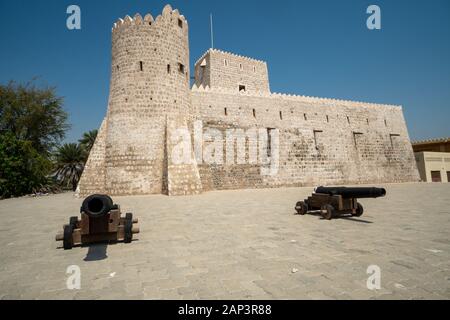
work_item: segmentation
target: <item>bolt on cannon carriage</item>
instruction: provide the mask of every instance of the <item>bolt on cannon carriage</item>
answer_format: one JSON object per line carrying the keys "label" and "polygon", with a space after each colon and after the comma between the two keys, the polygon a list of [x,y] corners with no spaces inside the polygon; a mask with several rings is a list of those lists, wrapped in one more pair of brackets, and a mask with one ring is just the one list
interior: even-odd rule
{"label": "bolt on cannon carriage", "polygon": [[132,225],[138,223],[138,219],[133,219],[132,213],[126,213],[124,217],[121,215],[120,206],[113,203],[112,198],[107,195],[94,194],[85,198],[80,209],[81,217],[80,221],[77,216],[70,217],[69,224],[63,225],[63,232],[56,235],[56,241],[63,241],[63,249],[70,249],[77,244],[84,244],[107,241],[124,241],[124,243],[131,243],[134,234],[139,233],[139,228]]}
{"label": "bolt on cannon carriage", "polygon": [[356,200],[359,198],[376,198],[386,196],[386,191],[384,188],[368,187],[325,187],[321,186],[316,188],[313,194],[305,200],[297,202],[295,209],[299,215],[303,215],[307,213],[319,212],[323,218],[329,220],[340,215],[347,214],[358,217],[362,215],[364,211],[363,206]]}

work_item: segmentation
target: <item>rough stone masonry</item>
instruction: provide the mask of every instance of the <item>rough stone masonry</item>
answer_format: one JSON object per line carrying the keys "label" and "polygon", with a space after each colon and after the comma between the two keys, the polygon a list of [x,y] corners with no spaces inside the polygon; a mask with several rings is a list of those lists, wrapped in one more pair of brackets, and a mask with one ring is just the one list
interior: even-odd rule
{"label": "rough stone masonry", "polygon": [[[106,193],[112,195],[162,194],[175,195],[194,194],[210,190],[290,186],[307,186],[321,184],[348,184],[420,181],[401,106],[388,105],[283,94],[271,92],[266,62],[261,61],[210,48],[195,64],[195,83],[190,87],[188,24],[185,17],[167,5],[155,19],[149,14],[119,19],[112,28],[112,59],[110,91],[108,108],[78,186],[78,194],[84,196],[93,193]],[[230,132],[267,131],[268,143],[265,150],[271,148],[271,132],[277,129],[277,161],[279,165],[276,174],[266,175],[261,172],[266,164],[249,160],[251,148],[261,142],[254,135],[236,136],[236,140],[219,146],[207,136],[202,137],[203,150],[213,147],[215,156],[226,157],[227,148],[236,148],[237,141],[244,141],[245,163],[234,161],[205,162],[192,151],[190,162],[181,164],[173,159],[172,152],[177,143],[173,138],[175,131],[183,128],[190,133],[190,143],[194,146],[195,126],[200,120],[200,131],[222,133],[224,137]]]}

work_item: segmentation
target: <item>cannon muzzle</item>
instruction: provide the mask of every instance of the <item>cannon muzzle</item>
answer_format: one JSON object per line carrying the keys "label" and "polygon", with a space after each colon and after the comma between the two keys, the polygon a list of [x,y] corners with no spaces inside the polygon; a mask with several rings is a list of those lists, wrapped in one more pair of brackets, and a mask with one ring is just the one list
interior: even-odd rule
{"label": "cannon muzzle", "polygon": [[106,215],[109,211],[113,209],[114,206],[112,198],[106,195],[96,194],[87,197],[83,202],[81,207],[81,211],[85,213],[89,216],[93,218],[101,217]]}
{"label": "cannon muzzle", "polygon": [[382,197],[386,195],[386,191],[384,188],[368,187],[326,187],[320,186],[315,189],[315,193],[318,193],[332,195],[340,195],[344,198],[375,198]]}

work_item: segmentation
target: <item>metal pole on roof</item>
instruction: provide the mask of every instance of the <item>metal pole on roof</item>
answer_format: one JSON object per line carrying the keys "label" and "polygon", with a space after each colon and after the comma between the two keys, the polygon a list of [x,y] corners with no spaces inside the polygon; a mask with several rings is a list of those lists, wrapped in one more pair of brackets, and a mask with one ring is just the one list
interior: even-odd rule
{"label": "metal pole on roof", "polygon": [[214,46],[214,42],[213,29],[213,21],[212,12],[210,15],[210,24],[211,40],[211,47],[213,50]]}

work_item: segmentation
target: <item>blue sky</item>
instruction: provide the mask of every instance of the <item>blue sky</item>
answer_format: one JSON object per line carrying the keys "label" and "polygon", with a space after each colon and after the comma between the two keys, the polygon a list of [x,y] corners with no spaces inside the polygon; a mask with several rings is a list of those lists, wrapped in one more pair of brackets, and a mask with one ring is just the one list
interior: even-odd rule
{"label": "blue sky", "polygon": [[[84,131],[97,128],[106,112],[109,86],[111,26],[120,16],[150,13],[155,17],[161,12],[165,4],[169,3],[187,17],[189,23],[191,64],[210,47],[209,14],[213,12],[215,43],[216,48],[268,61],[272,91],[402,105],[411,139],[419,139],[449,136],[450,102],[450,6],[449,0],[411,1],[401,0],[379,1],[349,0],[304,0],[221,0],[181,0],[177,1],[141,0],[44,0],[40,1],[12,0],[0,0],[0,82],[5,83],[11,80],[25,82],[37,76],[41,85],[57,86],[57,93],[65,98],[65,108],[69,112],[72,128],[67,135],[66,141],[76,141]],[[82,30],[71,31],[66,28],[66,8],[72,4],[80,5],[82,15]],[[381,7],[382,29],[371,31],[366,28],[366,9],[371,3]]]}

